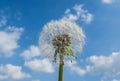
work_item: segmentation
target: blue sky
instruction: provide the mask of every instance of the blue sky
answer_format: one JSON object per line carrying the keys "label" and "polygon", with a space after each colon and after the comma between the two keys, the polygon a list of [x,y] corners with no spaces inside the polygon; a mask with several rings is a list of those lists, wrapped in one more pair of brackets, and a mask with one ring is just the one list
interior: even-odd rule
{"label": "blue sky", "polygon": [[[120,62],[120,42],[120,36],[119,38],[120,32],[120,14],[120,1],[118,0],[62,0],[26,0],[0,0],[0,81],[56,81],[58,77],[58,65],[50,62],[44,58],[42,56],[39,49],[38,41],[40,32],[41,32],[44,25],[52,20],[58,20],[64,18],[66,18],[76,23],[84,30],[86,37],[86,39],[83,51],[79,54],[77,54],[78,59],[77,57],[73,64],[69,64],[69,63],[65,65],[64,80],[65,81],[74,81],[72,80],[79,81],[120,81]],[[76,14],[79,13],[81,14]]]}

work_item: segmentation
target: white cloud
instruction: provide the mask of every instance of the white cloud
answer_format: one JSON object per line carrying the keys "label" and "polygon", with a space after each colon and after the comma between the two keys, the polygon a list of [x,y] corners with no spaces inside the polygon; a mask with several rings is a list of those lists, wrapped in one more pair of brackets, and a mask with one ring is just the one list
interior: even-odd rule
{"label": "white cloud", "polygon": [[113,0],[102,0],[102,2],[106,4],[110,4],[113,3]]}
{"label": "white cloud", "polygon": [[118,3],[120,3],[120,0],[100,0],[103,2],[101,3],[107,4]]}
{"label": "white cloud", "polygon": [[31,80],[34,81],[41,81],[39,80]]}
{"label": "white cloud", "polygon": [[93,15],[89,13],[88,14],[84,15],[86,14],[81,15],[82,19],[82,21],[87,22],[85,23],[90,23],[92,21],[93,17]]}
{"label": "white cloud", "polygon": [[104,79],[107,79],[109,77],[115,77],[120,76],[120,52],[114,52],[109,56],[93,56],[89,57],[88,61],[93,65],[91,65],[87,66],[87,70],[89,73],[98,74],[102,74]]}
{"label": "white cloud", "polygon": [[76,65],[77,63],[78,62],[74,61],[72,63],[69,61],[67,61],[66,64],[70,69],[72,71],[76,73],[81,76],[87,73],[86,72],[85,70],[80,68],[80,67]]}
{"label": "white cloud", "polygon": [[[34,71],[39,72],[53,73],[54,71],[54,69],[51,62],[49,60],[45,59],[40,59],[41,55],[40,52],[39,47],[34,45],[32,45],[29,47],[30,48],[24,51],[22,51],[24,52],[20,55],[24,57],[25,61],[24,65]],[[37,59],[38,57],[39,59]]]}
{"label": "white cloud", "polygon": [[29,60],[35,57],[40,56],[40,52],[39,47],[32,45],[31,45],[29,49],[24,51],[21,55],[27,60]]}
{"label": "white cloud", "polygon": [[25,66],[26,66],[33,70],[33,71],[40,72],[53,73],[54,71],[54,69],[51,63],[46,59],[41,60],[39,59],[33,59],[35,60],[27,61],[25,62]]}
{"label": "white cloud", "polygon": [[30,75],[26,73],[22,72],[22,67],[20,66],[15,66],[11,64],[6,64],[8,65],[1,65],[0,68],[0,79],[10,79],[17,80],[25,78],[30,78]]}
{"label": "white cloud", "polygon": [[0,56],[7,56],[8,57],[13,55],[14,54],[14,50],[19,47],[18,43],[18,39],[19,40],[22,33],[24,29],[22,28],[18,28],[13,26],[11,27],[6,27],[8,28],[4,31],[2,31],[4,30],[0,31]]}
{"label": "white cloud", "polygon": [[114,79],[111,81],[120,81],[120,80]]}
{"label": "white cloud", "polygon": [[70,9],[66,9],[65,14],[69,14],[71,10]]}
{"label": "white cloud", "polygon": [[[72,21],[80,21],[78,20],[85,22],[86,23],[90,23],[93,19],[93,14],[89,13],[88,10],[84,10],[83,7],[83,5],[76,5],[71,9],[66,9],[65,13],[65,17],[64,15],[63,19],[68,19]],[[74,13],[72,13],[72,10],[76,12]]]}

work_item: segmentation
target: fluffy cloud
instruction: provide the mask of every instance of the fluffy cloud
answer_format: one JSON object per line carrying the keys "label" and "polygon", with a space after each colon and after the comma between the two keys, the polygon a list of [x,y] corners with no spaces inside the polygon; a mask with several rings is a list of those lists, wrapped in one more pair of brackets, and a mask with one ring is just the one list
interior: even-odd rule
{"label": "fluffy cloud", "polygon": [[114,79],[111,81],[120,81],[120,80]]}
{"label": "fluffy cloud", "polygon": [[110,4],[114,1],[112,0],[102,0],[103,3],[108,4]]}
{"label": "fluffy cloud", "polygon": [[[54,71],[54,69],[51,63],[46,59],[41,60],[39,59],[33,59],[35,60],[27,61],[25,62],[25,66],[26,66],[33,70],[33,71],[40,72],[53,73]],[[34,66],[34,67],[33,68],[33,66]]]}
{"label": "fluffy cloud", "polygon": [[[86,23],[90,23],[92,21],[93,17],[93,15],[86,10],[83,9],[83,5],[75,5],[75,6],[71,9],[66,9],[65,13],[65,17],[64,15],[63,19],[68,19],[72,21],[76,21],[80,20]],[[72,9],[73,9],[74,12],[75,10],[75,15],[73,12],[72,14]]]}
{"label": "fluffy cloud", "polygon": [[31,80],[34,81],[41,81],[39,80]]}
{"label": "fluffy cloud", "polygon": [[11,27],[7,27],[7,29],[3,31],[2,29],[0,32],[0,56],[7,56],[8,57],[13,55],[14,54],[14,50],[19,47],[18,43],[18,39],[19,40],[22,33],[24,29],[22,28],[18,28],[13,26]]}
{"label": "fluffy cloud", "polygon": [[102,3],[107,4],[117,3],[118,2],[119,4],[120,1],[118,0],[102,0]]}
{"label": "fluffy cloud", "polygon": [[81,76],[85,74],[87,72],[83,69],[81,69],[78,65],[77,67],[77,63],[78,62],[74,61],[72,63],[69,61],[66,62],[67,68],[68,66],[70,70],[76,73]]}
{"label": "fluffy cloud", "polygon": [[38,47],[33,45],[31,45],[29,49],[24,51],[21,55],[27,60],[29,60],[35,57],[40,56],[40,52]]}
{"label": "fluffy cloud", "polygon": [[34,81],[41,81],[39,80],[31,80]]}
{"label": "fluffy cloud", "polygon": [[[23,58],[24,56],[25,61],[24,65],[34,71],[39,72],[53,73],[54,71],[54,69],[51,62],[49,60],[45,59],[40,59],[41,55],[40,52],[39,47],[34,45],[32,45],[29,47],[30,48],[24,51],[23,52],[21,55]],[[37,59],[38,57],[39,59]]]}
{"label": "fluffy cloud", "polygon": [[92,65],[87,66],[87,70],[89,73],[98,74],[102,74],[104,79],[107,79],[109,77],[115,77],[120,76],[120,52],[114,52],[109,56],[93,56],[89,57],[88,61],[89,59],[89,61]]}
{"label": "fluffy cloud", "polygon": [[6,65],[1,65],[0,68],[0,79],[8,79],[17,80],[25,78],[30,78],[30,75],[26,73],[22,72],[22,67],[18,66],[10,65],[12,64],[8,64]]}

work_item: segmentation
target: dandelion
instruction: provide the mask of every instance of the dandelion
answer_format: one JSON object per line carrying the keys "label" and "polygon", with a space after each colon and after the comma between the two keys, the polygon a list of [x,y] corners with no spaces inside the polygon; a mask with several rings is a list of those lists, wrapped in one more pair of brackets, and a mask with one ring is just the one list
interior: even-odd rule
{"label": "dandelion", "polygon": [[82,28],[79,27],[76,23],[65,19],[61,19],[61,20],[52,21],[46,24],[43,28],[42,32],[40,34],[39,41],[39,45],[41,53],[45,56],[52,59],[55,62],[59,61],[59,77],[58,81],[62,81],[63,77],[63,73],[64,67],[65,56],[72,61],[73,58],[76,58],[75,54],[81,52],[83,48],[85,39],[85,36],[83,31]]}

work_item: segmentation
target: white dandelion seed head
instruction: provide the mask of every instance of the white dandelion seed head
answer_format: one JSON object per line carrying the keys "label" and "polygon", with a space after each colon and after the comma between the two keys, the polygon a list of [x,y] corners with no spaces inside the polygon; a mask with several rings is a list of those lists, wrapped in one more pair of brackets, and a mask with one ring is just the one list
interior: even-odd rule
{"label": "white dandelion seed head", "polygon": [[64,19],[59,19],[61,20],[55,20],[48,23],[44,26],[42,32],[40,33],[39,40],[39,44],[40,50],[42,54],[51,58],[55,57],[54,56],[55,49],[52,43],[53,38],[58,35],[63,34],[68,34],[71,38],[71,45],[69,45],[73,48],[72,49],[74,52],[75,53],[81,52],[83,48],[85,41],[85,36],[83,31],[81,27],[79,26],[74,22]]}

